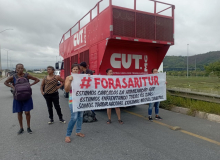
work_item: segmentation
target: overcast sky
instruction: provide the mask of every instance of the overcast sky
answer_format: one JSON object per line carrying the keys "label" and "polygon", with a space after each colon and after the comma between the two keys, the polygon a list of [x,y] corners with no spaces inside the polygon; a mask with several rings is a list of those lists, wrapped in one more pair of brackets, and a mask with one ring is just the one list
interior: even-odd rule
{"label": "overcast sky", "polygon": [[[60,39],[65,32],[70,28],[85,14],[92,8],[94,7],[98,0],[20,0],[0,0],[0,31],[10,28],[14,29],[0,33],[0,46],[4,49],[11,49],[8,51],[9,61],[9,67],[20,62],[24,64],[26,68],[44,68],[49,65],[54,65],[55,61],[61,59],[58,52]],[[167,54],[168,55],[179,55],[186,56],[187,50],[187,44],[189,44],[189,51],[190,55],[205,53],[209,51],[215,51],[220,50],[220,13],[219,8],[220,4],[220,0],[161,0],[161,1],[176,5],[175,14],[175,45],[171,47]],[[7,68],[7,51],[1,49],[2,61],[2,67]],[[133,0],[113,0],[113,4],[123,3],[129,6],[133,6]],[[149,0],[137,0],[139,8],[144,6],[144,2]],[[149,11],[152,2],[147,2]]]}

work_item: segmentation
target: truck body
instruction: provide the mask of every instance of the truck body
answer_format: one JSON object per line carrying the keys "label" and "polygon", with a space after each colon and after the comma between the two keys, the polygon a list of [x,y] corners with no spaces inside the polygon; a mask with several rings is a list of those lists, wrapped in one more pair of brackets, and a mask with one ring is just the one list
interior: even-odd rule
{"label": "truck body", "polygon": [[[173,5],[157,1],[150,0],[154,5],[154,9],[153,13],[137,10],[136,3],[138,1],[134,0],[134,9],[113,5],[111,0],[107,0],[109,4],[107,8],[100,12],[100,4],[104,0],[102,0],[97,3],[95,7],[91,10],[62,36],[59,46],[59,53],[64,59],[61,71],[61,77],[66,78],[71,72],[71,65],[74,63],[86,62],[90,70],[94,71],[94,74],[99,75],[106,75],[106,69],[111,68],[115,75],[131,75],[150,74],[153,68],[159,68],[170,46],[174,44],[174,14],[175,6]],[[165,4],[168,8],[157,12],[157,6],[160,4]],[[87,16],[91,20],[85,25],[81,27],[81,21]],[[171,10],[171,16],[161,15],[162,12],[169,9]],[[93,18],[94,11],[98,14]],[[72,30],[77,27],[76,33]]]}

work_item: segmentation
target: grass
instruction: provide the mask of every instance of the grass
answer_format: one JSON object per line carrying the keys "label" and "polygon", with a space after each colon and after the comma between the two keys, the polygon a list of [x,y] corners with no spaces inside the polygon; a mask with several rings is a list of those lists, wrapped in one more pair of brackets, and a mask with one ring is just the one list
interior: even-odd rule
{"label": "grass", "polygon": [[172,107],[177,106],[187,108],[191,109],[190,110],[189,115],[190,115],[194,116],[196,111],[200,111],[208,113],[220,115],[220,104],[213,103],[207,102],[185,98],[172,96],[168,93],[167,94],[167,101],[164,101],[160,103],[160,106],[165,109],[170,110],[171,110]]}
{"label": "grass", "polygon": [[28,72],[28,73],[34,77],[36,77],[40,79],[43,79],[47,74],[47,72],[38,73]]}
{"label": "grass", "polygon": [[167,76],[167,88],[175,88],[173,87],[180,88],[187,88],[192,90],[190,91],[203,92],[208,93],[219,94],[220,96],[220,79],[217,77],[189,77],[189,78],[182,76]]}

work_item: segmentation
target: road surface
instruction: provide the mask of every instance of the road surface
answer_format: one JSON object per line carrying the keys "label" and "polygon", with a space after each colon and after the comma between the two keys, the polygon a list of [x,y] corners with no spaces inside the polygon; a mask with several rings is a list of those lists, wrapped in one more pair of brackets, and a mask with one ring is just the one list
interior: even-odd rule
{"label": "road surface", "polygon": [[[45,100],[40,93],[40,83],[33,86],[33,95],[34,109],[31,113],[31,127],[33,134],[29,135],[26,131],[26,121],[24,116],[24,126],[25,132],[21,135],[16,135],[19,128],[16,114],[12,114],[12,102],[13,98],[8,87],[3,85],[4,79],[0,83],[0,105],[1,109],[0,116],[0,160],[209,160],[220,160],[220,124],[213,122],[160,109],[160,114],[163,119],[162,121],[149,122],[147,119],[147,105],[143,105],[135,107],[122,109],[122,115],[123,125],[118,124],[114,109],[112,112],[112,124],[106,124],[107,119],[106,110],[96,111],[98,122],[92,123],[84,123],[82,127],[82,132],[87,136],[83,138],[77,137],[73,134],[71,143],[67,145],[64,141],[67,127],[67,124],[61,124],[55,112],[54,117],[55,123],[52,125],[48,125],[48,114]],[[60,102],[65,121],[69,122],[70,114],[68,106],[68,101],[60,93]],[[175,132],[168,127],[178,126],[183,129]]]}

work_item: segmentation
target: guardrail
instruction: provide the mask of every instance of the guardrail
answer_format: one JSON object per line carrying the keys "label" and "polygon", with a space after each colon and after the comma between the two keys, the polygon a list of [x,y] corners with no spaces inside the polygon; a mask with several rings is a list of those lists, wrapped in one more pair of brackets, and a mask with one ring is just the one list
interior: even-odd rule
{"label": "guardrail", "polygon": [[209,102],[216,103],[220,104],[220,95],[213,94],[207,93],[197,92],[187,91],[175,89],[167,89],[167,91],[169,91],[172,96],[176,96],[181,97],[188,98],[196,100],[204,101]]}

